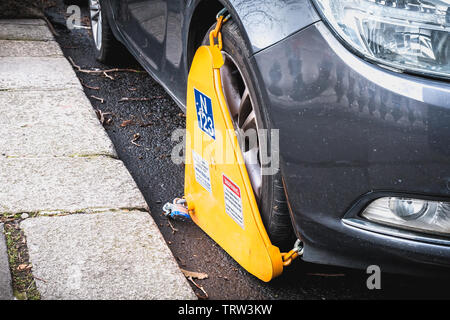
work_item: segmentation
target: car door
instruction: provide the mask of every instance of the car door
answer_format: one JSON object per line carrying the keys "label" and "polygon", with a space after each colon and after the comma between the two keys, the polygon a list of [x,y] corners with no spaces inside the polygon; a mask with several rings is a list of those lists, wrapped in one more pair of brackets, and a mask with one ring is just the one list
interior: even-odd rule
{"label": "car door", "polygon": [[167,1],[163,0],[123,0],[119,1],[114,1],[118,11],[117,22],[124,36],[142,58],[147,62],[148,67],[158,76],[163,66],[164,60],[164,53],[166,33],[167,7]]}
{"label": "car door", "polygon": [[139,60],[143,65],[171,94],[178,104],[183,104],[185,99],[187,72],[184,64],[183,41],[182,37],[186,0],[109,0],[114,18],[115,22],[126,42],[129,49],[139,56]]}
{"label": "car door", "polygon": [[186,93],[187,71],[183,62],[183,29],[184,17],[186,6],[186,0],[168,0],[167,5],[166,35],[164,55],[163,72],[164,74],[162,78],[166,84],[179,100],[184,102]]}

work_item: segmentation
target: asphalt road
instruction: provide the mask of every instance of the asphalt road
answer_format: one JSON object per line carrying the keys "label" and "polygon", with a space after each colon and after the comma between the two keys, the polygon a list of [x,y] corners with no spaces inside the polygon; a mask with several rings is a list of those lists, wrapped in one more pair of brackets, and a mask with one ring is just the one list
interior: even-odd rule
{"label": "asphalt road", "polygon": [[[101,75],[76,72],[85,87],[85,91],[95,109],[100,110],[105,116],[104,126],[115,146],[119,155],[136,181],[150,207],[152,215],[182,269],[207,273],[208,279],[196,281],[202,286],[211,299],[382,299],[415,298],[449,298],[448,283],[439,280],[405,277],[382,274],[381,290],[368,290],[366,284],[367,274],[362,271],[316,265],[298,261],[286,269],[282,276],[268,283],[262,282],[246,272],[201,230],[191,222],[174,221],[172,224],[176,231],[169,225],[161,210],[164,203],[183,194],[184,167],[173,163],[170,158],[171,150],[176,143],[171,141],[171,135],[174,130],[185,126],[185,118],[181,111],[160,85],[144,72],[137,73],[121,72],[110,74],[114,80]],[[59,35],[56,38],[67,57],[71,57],[76,64],[85,69],[99,68],[104,69],[117,66],[106,66],[99,63],[93,58],[93,47],[89,29],[68,30],[65,26],[66,6],[62,4],[62,0],[57,0],[55,6],[48,8],[46,13]],[[124,59],[122,67],[141,69],[138,63],[132,58]],[[141,101],[120,101],[124,98],[146,98]],[[85,7],[83,11],[83,25],[88,26]],[[203,296],[202,292],[193,286],[195,292]],[[132,143],[137,133],[140,137]]]}

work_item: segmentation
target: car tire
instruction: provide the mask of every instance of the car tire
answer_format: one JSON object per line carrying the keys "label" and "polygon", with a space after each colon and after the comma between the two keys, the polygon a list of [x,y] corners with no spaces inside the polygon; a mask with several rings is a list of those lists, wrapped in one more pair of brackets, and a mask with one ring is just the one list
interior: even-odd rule
{"label": "car tire", "polygon": [[[295,241],[295,236],[293,230],[281,174],[279,170],[275,175],[263,175],[259,198],[257,197],[258,204],[262,219],[272,243],[283,250],[291,249]],[[236,65],[238,70],[241,75],[246,86],[247,86],[256,116],[256,121],[260,128],[269,129],[267,115],[259,106],[258,100],[258,96],[262,96],[258,92],[258,87],[253,79],[256,79],[253,73],[249,59],[250,51],[237,25],[233,20],[229,20],[223,25],[222,29],[223,45],[222,52],[226,54],[225,59],[230,56]],[[209,45],[209,33],[216,27],[215,23],[206,34],[202,41],[202,45]],[[226,97],[228,102],[227,94]]]}
{"label": "car tire", "polygon": [[115,37],[111,29],[108,17],[102,10],[101,3],[103,1],[97,0],[88,0],[89,8],[89,14],[93,43],[94,41],[95,58],[99,61],[106,64],[115,64],[119,62],[120,57],[128,56],[123,46]]}

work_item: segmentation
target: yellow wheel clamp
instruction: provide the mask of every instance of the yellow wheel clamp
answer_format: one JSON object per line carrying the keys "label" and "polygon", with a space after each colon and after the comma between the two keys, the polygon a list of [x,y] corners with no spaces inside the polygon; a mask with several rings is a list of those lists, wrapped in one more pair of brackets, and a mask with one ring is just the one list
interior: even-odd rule
{"label": "yellow wheel clamp", "polygon": [[289,265],[292,260],[298,256],[298,249],[282,255],[278,247],[272,245],[261,219],[259,211],[223,92],[221,82],[220,69],[224,62],[221,52],[222,44],[220,29],[224,20],[223,14],[217,18],[217,25],[210,35],[210,46],[200,46],[195,55],[188,77],[187,95],[185,185],[185,197],[189,214],[194,222],[202,229],[247,271],[264,281],[268,281],[281,274],[284,266]]}

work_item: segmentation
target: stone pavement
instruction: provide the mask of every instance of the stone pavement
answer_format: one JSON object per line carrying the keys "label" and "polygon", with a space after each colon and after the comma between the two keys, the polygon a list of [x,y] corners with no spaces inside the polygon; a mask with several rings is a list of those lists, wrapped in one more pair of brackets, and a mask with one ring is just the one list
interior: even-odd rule
{"label": "stone pavement", "polygon": [[[33,276],[42,299],[196,299],[195,295],[184,277],[148,211],[147,205],[135,182],[116,153],[115,149],[97,118],[70,64],[65,58],[44,22],[40,20],[0,20],[0,133],[0,215],[27,213],[33,215],[21,222],[20,226],[26,236]],[[0,299],[12,299],[12,293],[3,232],[0,232]]]}

